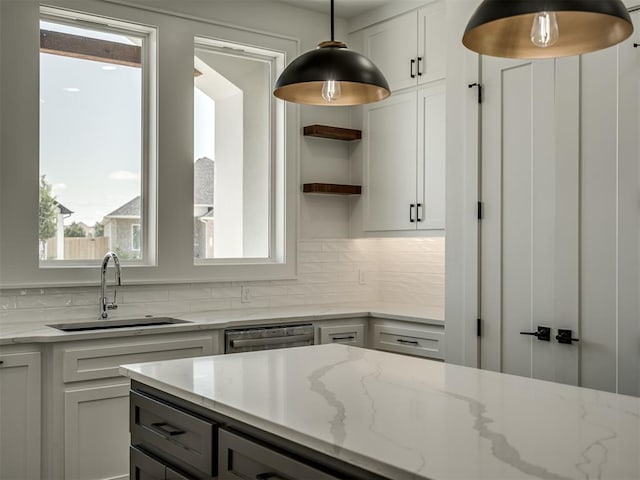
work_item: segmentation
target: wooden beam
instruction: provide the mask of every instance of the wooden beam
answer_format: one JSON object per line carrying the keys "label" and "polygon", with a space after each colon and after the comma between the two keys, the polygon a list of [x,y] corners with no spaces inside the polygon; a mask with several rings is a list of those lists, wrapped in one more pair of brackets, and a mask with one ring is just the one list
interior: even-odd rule
{"label": "wooden beam", "polygon": [[104,40],[58,32],[45,30],[40,30],[40,52],[107,63],[136,67],[141,67],[141,47]]}

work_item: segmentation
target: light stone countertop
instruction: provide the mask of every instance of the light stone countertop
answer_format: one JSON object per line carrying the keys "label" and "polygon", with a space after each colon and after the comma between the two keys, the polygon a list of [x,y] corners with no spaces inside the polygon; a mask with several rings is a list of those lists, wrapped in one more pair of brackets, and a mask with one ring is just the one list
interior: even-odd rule
{"label": "light stone countertop", "polygon": [[394,479],[546,479],[550,480],[583,479],[640,480],[640,398],[627,396],[337,344],[331,344],[219,356],[192,358],[123,366],[120,371],[124,375],[170,394],[337,458]]}
{"label": "light stone countertop", "polygon": [[[444,325],[444,313],[441,309],[401,304],[375,303],[369,304],[314,305],[266,308],[219,310],[207,312],[176,314],[168,315],[172,318],[190,321],[188,323],[154,326],[134,327],[77,332],[64,332],[46,325],[50,323],[74,323],[83,320],[75,320],[68,322],[28,322],[0,323],[0,345],[32,343],[42,343],[103,338],[122,337],[163,333],[172,333],[284,322],[303,322],[344,318],[369,317],[401,320],[438,325]],[[86,319],[85,321],[99,321],[96,319]]]}

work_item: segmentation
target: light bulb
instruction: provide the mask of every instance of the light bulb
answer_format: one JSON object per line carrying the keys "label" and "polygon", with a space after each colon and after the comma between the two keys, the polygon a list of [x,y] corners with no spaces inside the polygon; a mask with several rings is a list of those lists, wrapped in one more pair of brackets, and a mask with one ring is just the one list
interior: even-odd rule
{"label": "light bulb", "polygon": [[325,101],[330,102],[338,100],[341,96],[341,87],[339,81],[331,80],[327,80],[323,83],[322,90],[322,96]]}
{"label": "light bulb", "polygon": [[557,42],[559,35],[559,30],[556,15],[554,12],[550,12],[542,11],[535,16],[533,20],[530,36],[532,43],[537,46],[542,48],[552,46]]}

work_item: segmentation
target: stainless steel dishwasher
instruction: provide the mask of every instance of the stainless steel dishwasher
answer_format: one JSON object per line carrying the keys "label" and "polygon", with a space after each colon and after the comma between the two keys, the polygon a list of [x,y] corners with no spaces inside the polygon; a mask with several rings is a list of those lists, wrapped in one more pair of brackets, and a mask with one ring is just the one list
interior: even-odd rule
{"label": "stainless steel dishwasher", "polygon": [[311,345],[314,345],[314,329],[313,324],[299,324],[250,327],[225,330],[225,353],[233,353]]}

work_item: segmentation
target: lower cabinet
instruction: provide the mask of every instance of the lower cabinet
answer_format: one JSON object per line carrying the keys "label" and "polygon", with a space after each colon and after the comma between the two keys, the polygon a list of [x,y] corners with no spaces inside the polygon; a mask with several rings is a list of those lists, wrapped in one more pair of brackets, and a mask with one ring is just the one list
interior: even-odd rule
{"label": "lower cabinet", "polygon": [[371,327],[371,336],[370,347],[374,349],[440,360],[444,360],[444,325],[421,324],[410,322],[386,320],[373,320]]}
{"label": "lower cabinet", "polygon": [[39,479],[41,474],[40,450],[41,430],[41,358],[40,352],[6,353],[9,349],[1,349],[0,354],[0,479],[9,479],[32,480]]}
{"label": "lower cabinet", "polygon": [[207,408],[182,400],[138,382],[131,381],[130,418],[131,443],[130,454],[130,479],[135,480],[185,479],[198,480],[236,480],[243,479],[270,480],[297,479],[334,480],[348,478],[354,480],[383,480],[380,476],[273,435],[227,417]]}
{"label": "lower cabinet", "polygon": [[42,446],[45,459],[44,478],[72,480],[115,479],[129,479],[129,381],[119,375],[118,365],[216,354],[218,350],[217,331],[180,333],[58,343],[48,348],[47,358],[50,362],[51,382],[45,382],[49,387],[45,392],[45,398],[49,399],[45,407],[45,441]]}

